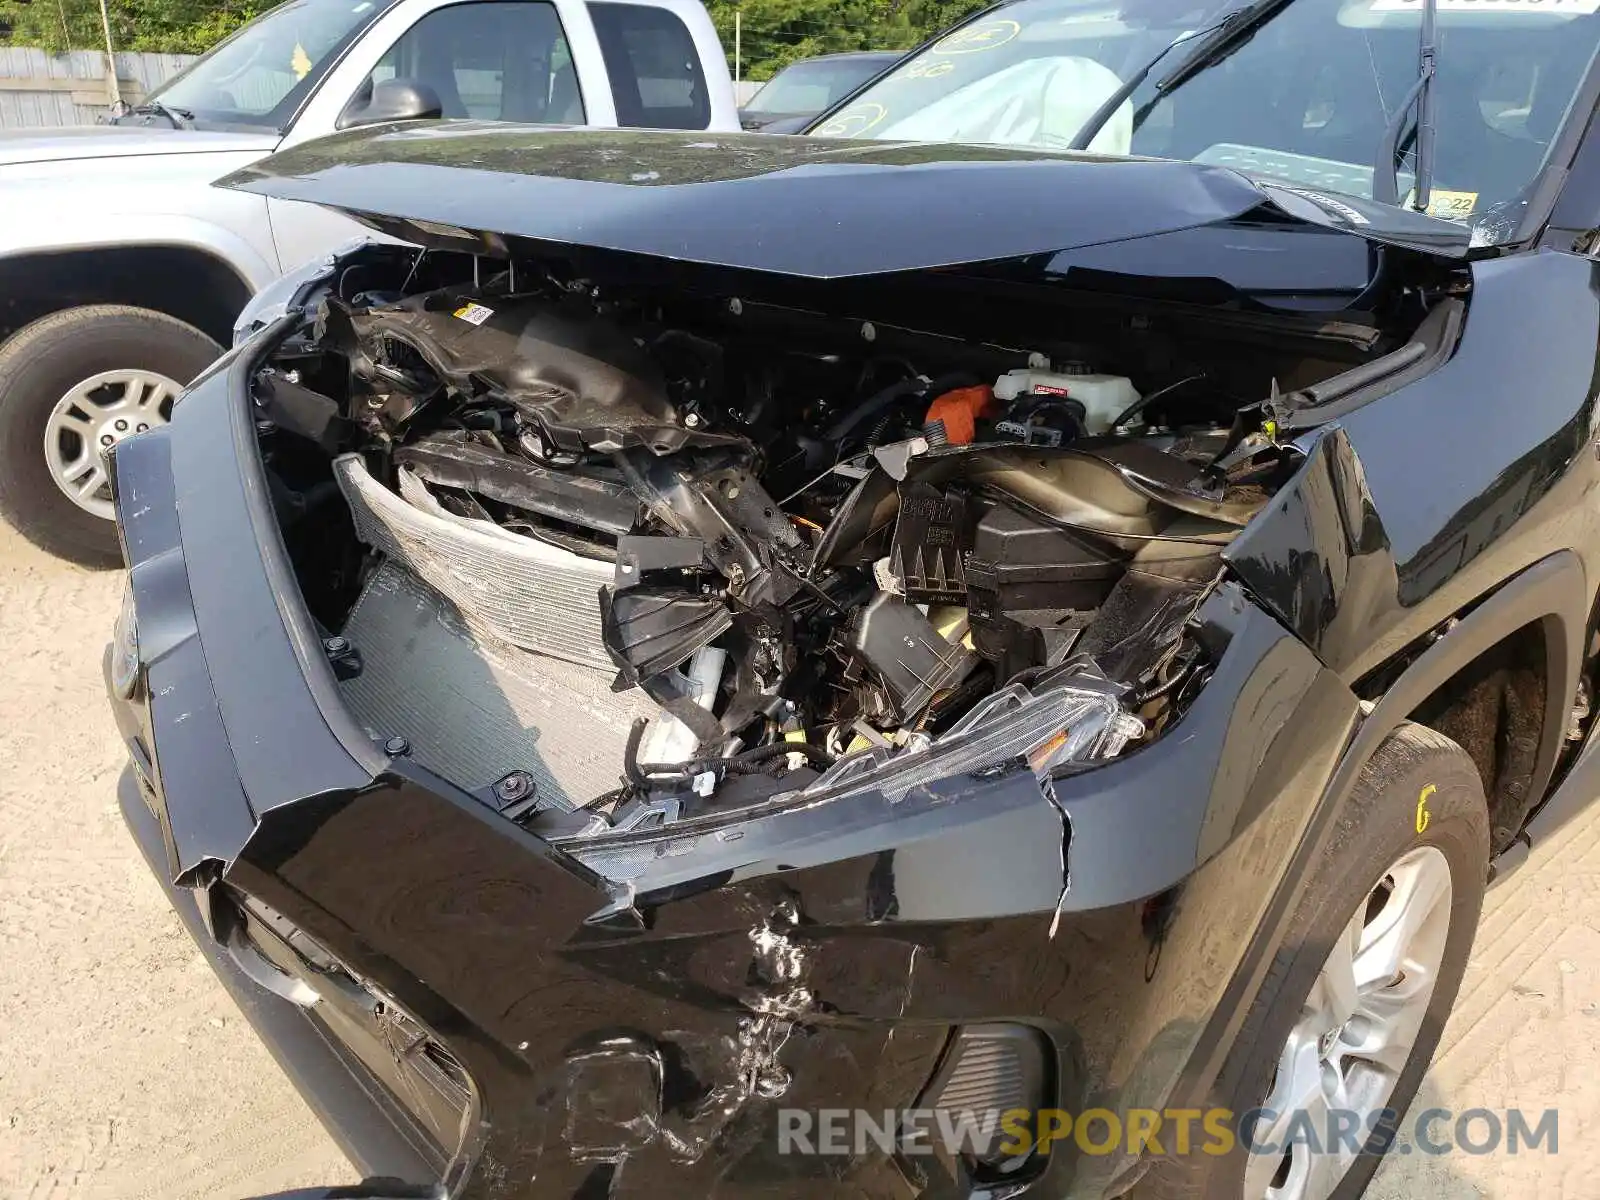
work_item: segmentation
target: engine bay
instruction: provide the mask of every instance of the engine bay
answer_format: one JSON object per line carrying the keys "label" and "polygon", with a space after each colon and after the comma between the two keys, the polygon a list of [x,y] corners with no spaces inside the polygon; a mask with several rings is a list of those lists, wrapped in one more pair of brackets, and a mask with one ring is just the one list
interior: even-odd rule
{"label": "engine bay", "polygon": [[[612,789],[557,807],[528,802],[508,809],[558,842],[799,798],[807,801],[870,787],[892,799],[924,779],[1025,766],[1041,777],[1113,756],[1161,734],[1204,681],[1209,659],[1186,626],[1222,571],[1221,551],[1293,470],[1300,455],[1275,435],[1271,402],[1285,386],[1306,387],[1359,362],[1348,344],[1262,343],[1256,318],[1231,342],[1225,324],[1160,321],[1099,303],[1069,338],[1003,340],[916,326],[909,300],[867,317],[641,282],[399,247],[370,247],[345,262],[257,379],[258,425],[281,520],[310,606],[335,643],[355,595],[379,563],[401,564],[475,625],[521,654],[607,672],[613,692],[646,698],[651,715],[631,721]],[[987,314],[988,329],[1004,327],[1008,300]]]}

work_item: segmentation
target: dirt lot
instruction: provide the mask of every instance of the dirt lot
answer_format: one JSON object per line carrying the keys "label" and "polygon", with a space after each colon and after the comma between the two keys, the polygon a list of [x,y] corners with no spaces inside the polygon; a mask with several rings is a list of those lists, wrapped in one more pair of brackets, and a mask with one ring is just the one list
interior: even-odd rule
{"label": "dirt lot", "polygon": [[0,699],[0,1196],[7,1200],[64,1200],[68,1197],[165,1200],[228,1200],[297,1185],[354,1179],[353,1172],[282,1077],[172,914],[122,824],[113,792],[123,754],[105,702],[98,664],[120,596],[120,575],[85,572],[45,557],[0,525],[0,643],[10,647]]}
{"label": "dirt lot", "polygon": [[[48,559],[0,526],[0,643],[6,646],[5,688],[0,688],[0,1200],[64,1200],[68,1197],[165,1200],[218,1200],[354,1176],[278,1072],[172,916],[122,826],[112,791],[122,755],[102,695],[98,664],[120,593],[117,575],[87,573]],[[1389,1200],[1412,1196],[1568,1200],[1600,1197],[1594,1142],[1600,1098],[1600,810],[1492,896],[1464,994],[1421,1102],[1451,1109],[1560,1106],[1560,1153],[1396,1159],[1387,1164],[1371,1194]]]}

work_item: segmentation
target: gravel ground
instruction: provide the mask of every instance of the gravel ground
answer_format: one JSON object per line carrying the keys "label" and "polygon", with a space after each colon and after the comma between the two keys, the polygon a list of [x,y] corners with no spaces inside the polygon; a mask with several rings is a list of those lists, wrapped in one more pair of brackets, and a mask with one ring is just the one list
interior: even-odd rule
{"label": "gravel ground", "polygon": [[104,698],[99,663],[120,595],[121,573],[90,573],[47,557],[0,524],[0,645],[10,646],[0,702],[0,1196],[7,1200],[229,1200],[311,1183],[351,1181],[355,1175],[254,1036],[168,906],[122,823],[113,791],[124,755]]}
{"label": "gravel ground", "polygon": [[[120,821],[113,790],[122,755],[103,697],[98,662],[119,600],[120,576],[90,573],[47,558],[0,525],[0,643],[10,647],[0,703],[0,1199],[216,1200],[354,1178],[351,1170],[279,1073],[172,915]],[[1418,1106],[1560,1108],[1560,1153],[1392,1159],[1368,1195],[1386,1200],[1408,1197],[1600,1199],[1593,1145],[1600,1091],[1600,816],[1600,809],[1491,896],[1463,996]]]}

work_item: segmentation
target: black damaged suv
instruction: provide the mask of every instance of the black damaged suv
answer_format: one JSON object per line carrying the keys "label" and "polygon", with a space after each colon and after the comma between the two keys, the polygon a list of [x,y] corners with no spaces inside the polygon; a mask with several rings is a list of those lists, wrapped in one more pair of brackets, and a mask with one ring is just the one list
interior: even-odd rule
{"label": "black damaged suv", "polygon": [[[793,138],[405,123],[295,147],[224,183],[341,210],[408,244],[368,242],[286,279],[252,303],[234,348],[187,391],[169,425],[116,447],[113,477],[130,582],[106,677],[132,761],[120,788],[126,820],[220,975],[368,1181],[344,1196],[1202,1196],[1312,1200],[1361,1192],[1428,1065],[1461,980],[1485,888],[1592,800],[1597,579],[1600,140],[1588,136],[1597,93],[1598,0],[1266,0],[1229,12],[1167,0],[1021,0],[974,17]],[[1224,1108],[1227,1153],[1178,1153],[1176,1142],[1016,1137],[1073,1113]],[[893,1145],[851,1139],[837,1155],[791,1136],[839,1108],[904,1114]],[[916,1134],[945,1118],[966,1123],[960,1145]],[[1360,1133],[1311,1144],[1284,1131],[1346,1125]]]}

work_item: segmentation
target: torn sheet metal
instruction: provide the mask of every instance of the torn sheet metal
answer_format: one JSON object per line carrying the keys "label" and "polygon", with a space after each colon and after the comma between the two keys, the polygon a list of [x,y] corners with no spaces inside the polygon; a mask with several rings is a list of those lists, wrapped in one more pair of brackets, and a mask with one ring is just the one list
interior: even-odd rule
{"label": "torn sheet metal", "polygon": [[608,668],[611,663],[602,643],[598,594],[612,580],[613,565],[505,531],[491,522],[472,522],[442,510],[418,481],[405,498],[388,491],[371,476],[359,455],[349,454],[334,460],[335,476],[351,508],[359,539],[402,563],[466,613],[515,646],[586,666]]}

